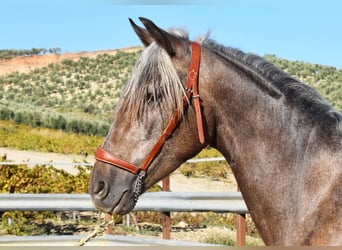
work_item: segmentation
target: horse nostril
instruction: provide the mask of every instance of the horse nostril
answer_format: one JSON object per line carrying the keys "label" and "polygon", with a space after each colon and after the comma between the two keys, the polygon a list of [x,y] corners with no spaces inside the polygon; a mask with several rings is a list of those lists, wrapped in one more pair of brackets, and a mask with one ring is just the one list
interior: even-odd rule
{"label": "horse nostril", "polygon": [[102,191],[105,187],[105,183],[103,181],[99,181],[97,187],[96,193],[98,193]]}
{"label": "horse nostril", "polygon": [[103,199],[107,196],[108,192],[108,186],[104,181],[100,181],[94,186],[93,193],[97,196],[102,200]]}

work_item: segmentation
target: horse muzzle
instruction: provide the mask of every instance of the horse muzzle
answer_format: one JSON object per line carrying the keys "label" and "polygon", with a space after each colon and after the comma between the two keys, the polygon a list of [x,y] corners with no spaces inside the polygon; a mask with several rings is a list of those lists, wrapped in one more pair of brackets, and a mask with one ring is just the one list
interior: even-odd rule
{"label": "horse muzzle", "polygon": [[101,162],[96,162],[94,168],[92,172],[90,183],[89,192],[92,198],[94,205],[100,210],[108,213],[119,214],[121,215],[129,213],[134,207],[136,203],[137,199],[134,188],[136,186],[128,183],[136,183],[137,179],[135,175],[129,176],[132,178],[120,178],[127,173],[116,173],[121,169],[114,168],[109,165],[105,164]]}

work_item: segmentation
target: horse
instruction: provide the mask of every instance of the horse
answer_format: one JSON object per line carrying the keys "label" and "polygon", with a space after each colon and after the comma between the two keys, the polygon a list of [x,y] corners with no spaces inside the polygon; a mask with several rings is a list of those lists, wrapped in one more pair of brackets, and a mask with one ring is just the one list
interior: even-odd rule
{"label": "horse", "polygon": [[139,18],[144,27],[139,26],[130,18],[131,26],[144,45],[144,49],[136,63],[130,78],[123,89],[115,110],[115,118],[103,143],[95,152],[95,163],[92,170],[89,191],[96,208],[109,213],[125,214],[130,212],[143,192],[178,168],[183,163],[208,146],[216,148],[227,160],[236,179],[251,216],[265,245],[342,245],[342,114],[324,99],[318,92],[259,56],[219,44],[207,35],[193,42],[189,39],[188,32],[181,29],[164,30],[147,18]]}

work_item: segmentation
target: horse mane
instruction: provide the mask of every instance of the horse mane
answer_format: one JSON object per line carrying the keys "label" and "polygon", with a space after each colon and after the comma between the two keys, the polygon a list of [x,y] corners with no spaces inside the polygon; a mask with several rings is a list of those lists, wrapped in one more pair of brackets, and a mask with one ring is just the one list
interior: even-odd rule
{"label": "horse mane", "polygon": [[255,79],[255,84],[262,90],[273,97],[279,98],[279,93],[285,96],[288,104],[296,108],[306,115],[309,120],[313,123],[318,123],[324,131],[329,132],[336,133],[341,136],[342,132],[342,114],[331,106],[315,89],[301,82],[297,79],[280,69],[278,67],[259,56],[254,54],[242,52],[241,50],[229,47],[225,47],[210,39],[206,39],[202,45],[229,61]]}

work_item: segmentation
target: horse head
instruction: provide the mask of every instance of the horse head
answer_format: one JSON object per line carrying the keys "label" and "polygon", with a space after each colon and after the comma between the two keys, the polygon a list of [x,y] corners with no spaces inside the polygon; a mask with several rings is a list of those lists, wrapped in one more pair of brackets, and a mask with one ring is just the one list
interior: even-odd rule
{"label": "horse head", "polygon": [[[123,90],[115,111],[115,119],[103,144],[96,152],[96,161],[92,173],[90,184],[90,193],[96,206],[103,211],[121,214],[125,214],[132,210],[140,194],[176,169],[179,165],[199,152],[208,142],[204,140],[203,123],[206,118],[202,110],[197,90],[200,54],[200,45],[192,43],[186,36],[166,31],[160,28],[148,19],[140,18],[145,28],[138,27],[130,18],[131,25],[145,47],[140,57],[136,63],[131,76]],[[200,140],[197,135],[199,129]],[[204,88],[201,94],[205,95]],[[191,103],[196,103],[195,108]],[[202,127],[197,130],[198,126]]]}

